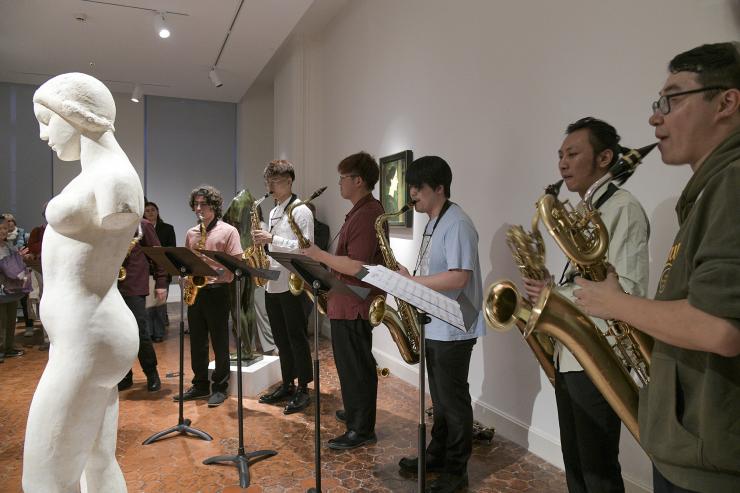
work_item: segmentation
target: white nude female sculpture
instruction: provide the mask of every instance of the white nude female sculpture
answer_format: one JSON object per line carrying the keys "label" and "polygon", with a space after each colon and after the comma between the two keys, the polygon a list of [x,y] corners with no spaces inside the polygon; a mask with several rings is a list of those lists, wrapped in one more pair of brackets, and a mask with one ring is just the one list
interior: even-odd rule
{"label": "white nude female sculpture", "polygon": [[48,224],[44,237],[42,255],[44,293],[40,308],[41,319],[51,342],[49,360],[34,395],[28,418],[24,449],[23,488],[26,493],[66,493],[79,491],[98,492],[126,492],[126,484],[115,456],[118,419],[118,383],[128,371],[137,353],[139,341],[137,323],[117,290],[117,275],[144,209],[143,191],[137,174],[114,137],[115,103],[109,90],[97,79],[81,73],[69,73],[52,78],[41,86],[34,95],[34,110],[40,126],[40,135],[63,161],[81,160],[81,172],[46,207]]}

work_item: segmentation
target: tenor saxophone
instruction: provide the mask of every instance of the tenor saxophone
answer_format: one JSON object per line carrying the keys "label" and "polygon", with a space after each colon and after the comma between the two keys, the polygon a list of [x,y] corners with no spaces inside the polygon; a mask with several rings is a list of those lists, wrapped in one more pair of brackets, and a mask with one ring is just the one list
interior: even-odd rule
{"label": "tenor saxophone", "polygon": [[[267,270],[270,266],[270,261],[262,245],[256,245],[252,244],[243,254],[243,258],[251,268]],[[259,199],[254,201],[251,208],[250,215],[251,230],[254,231],[260,229],[260,223],[258,209],[260,205],[272,192],[269,192]],[[253,281],[256,287],[264,287],[267,283],[267,279],[254,276]]]}
{"label": "tenor saxophone", "polygon": [[[293,216],[293,211],[295,207],[309,203],[322,194],[328,187],[323,186],[313,192],[306,202],[295,201],[287,208],[286,212],[289,225],[292,231],[296,237],[300,248],[303,249],[308,248],[311,244],[309,240],[303,235]],[[309,299],[314,303],[313,291],[305,285],[304,281],[298,276],[291,272],[289,278],[289,290],[294,296],[298,296],[304,292],[308,295]],[[321,293],[316,304],[320,313],[326,315],[328,307],[328,300],[325,293]]]}
{"label": "tenor saxophone", "polygon": [[[183,295],[185,303],[191,307],[195,302],[199,291],[203,286],[204,287],[207,281],[204,276],[186,276],[184,280],[184,291]],[[201,250],[205,248],[207,233],[202,215],[198,215],[200,234],[200,238],[196,249]]]}
{"label": "tenor saxophone", "polygon": [[[420,330],[417,310],[403,300],[396,298],[397,311],[386,304],[384,296],[380,295],[375,297],[370,306],[369,321],[374,326],[385,323],[405,362],[409,364],[415,364],[419,362]],[[384,226],[389,218],[406,213],[414,205],[412,201],[396,212],[381,214],[376,220],[374,224],[377,239],[386,267],[391,270],[398,270],[398,263],[388,242]]]}

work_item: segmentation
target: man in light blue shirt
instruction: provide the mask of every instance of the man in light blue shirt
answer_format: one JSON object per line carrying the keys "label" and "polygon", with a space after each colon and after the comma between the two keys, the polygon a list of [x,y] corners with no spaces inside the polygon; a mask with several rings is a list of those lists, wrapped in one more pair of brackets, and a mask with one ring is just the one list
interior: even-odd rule
{"label": "man in light blue shirt", "polygon": [[[425,156],[411,163],[405,176],[416,211],[428,214],[429,220],[426,226],[415,269],[411,275],[403,266],[401,272],[421,284],[459,301],[464,311],[472,312],[472,316],[466,317],[468,328],[465,332],[434,317],[425,327],[426,359],[430,391],[432,397],[434,422],[431,434],[432,438],[426,450],[426,471],[443,473],[431,484],[427,491],[451,493],[467,484],[467,463],[472,451],[472,435],[473,415],[468,382],[468,375],[472,349],[478,337],[485,334],[485,327],[481,310],[483,293],[478,253],[478,234],[471,220],[460,206],[449,200],[452,175],[449,165],[439,156]],[[418,458],[404,458],[399,463],[402,471],[417,472]]]}

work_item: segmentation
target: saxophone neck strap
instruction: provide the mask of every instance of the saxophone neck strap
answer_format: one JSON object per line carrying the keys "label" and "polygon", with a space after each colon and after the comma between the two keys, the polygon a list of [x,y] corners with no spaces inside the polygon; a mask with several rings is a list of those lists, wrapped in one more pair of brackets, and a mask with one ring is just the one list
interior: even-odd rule
{"label": "saxophone neck strap", "polygon": [[[422,243],[417,258],[416,266],[414,270],[413,275],[415,276],[420,267],[422,260],[428,249],[435,230],[440,223],[444,215],[453,203],[452,201],[446,200],[438,216],[430,234],[426,233],[428,226],[432,219],[430,219],[425,226],[423,236]],[[429,238],[425,243],[424,239],[427,235]]]}

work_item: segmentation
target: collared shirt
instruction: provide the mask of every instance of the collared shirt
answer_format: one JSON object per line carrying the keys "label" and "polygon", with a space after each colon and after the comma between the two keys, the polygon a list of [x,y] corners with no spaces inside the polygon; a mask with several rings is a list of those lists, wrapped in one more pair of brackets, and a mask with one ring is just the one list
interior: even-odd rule
{"label": "collared shirt", "polygon": [[[631,193],[623,189],[619,189],[598,209],[609,234],[609,245],[607,253],[607,261],[616,268],[621,286],[627,293],[642,297],[646,296],[649,278],[649,253],[648,249],[649,229],[648,219],[641,205]],[[554,358],[559,372],[584,371],[572,354],[560,342],[556,341]],[[556,290],[574,302],[573,292],[577,285],[573,282],[567,282]],[[591,317],[592,321],[603,331],[607,331],[607,323],[602,319]],[[594,194],[593,200],[594,204],[608,187],[604,186]]]}
{"label": "collared shirt", "polygon": [[[241,256],[243,252],[241,245],[238,231],[232,226],[220,220],[214,220],[215,223],[206,232],[205,250],[218,251],[237,257]],[[222,283],[230,283],[233,279],[232,273],[210,258],[203,256],[203,260],[218,273],[218,277],[207,277],[207,284]],[[188,248],[195,249],[199,244],[201,237],[200,228],[197,224],[186,232],[185,245]]]}
{"label": "collared shirt", "polygon": [[167,276],[164,268],[155,264],[151,263],[140,247],[161,246],[153,226],[149,221],[142,219],[140,223],[142,236],[124,260],[123,266],[126,270],[126,278],[118,283],[119,290],[123,296],[145,296],[149,294],[149,277],[152,264],[154,269],[155,289],[167,289]]}
{"label": "collared shirt", "polygon": [[478,234],[471,220],[459,205],[452,203],[443,216],[430,220],[426,227],[424,234],[426,241],[422,241],[419,275],[430,275],[459,269],[471,272],[469,282],[461,289],[440,292],[451,299],[465,298],[478,311],[478,316],[466,332],[432,316],[430,323],[425,326],[425,339],[441,341],[451,341],[472,339],[485,335],[485,325],[481,310],[483,299],[482,280],[478,252]]}
{"label": "collared shirt", "polygon": [[[339,233],[335,255],[348,257],[366,264],[383,264],[384,260],[378,244],[374,226],[376,218],[384,213],[383,205],[369,193],[357,202],[345,217],[345,221]],[[335,320],[345,320],[368,319],[369,309],[373,299],[378,295],[385,295],[382,291],[358,280],[354,277],[342,274],[335,271],[335,275],[346,284],[371,288],[370,294],[363,300],[352,294],[331,293],[328,302],[328,318]],[[387,235],[387,224],[384,232]]]}
{"label": "collared shirt", "polygon": [[[272,237],[272,241],[268,246],[270,252],[296,252],[299,248],[298,240],[290,226],[286,210],[291,204],[291,196],[273,208],[270,213],[268,227]],[[310,242],[314,240],[313,214],[307,206],[299,205],[293,208],[292,213],[295,222],[304,237]],[[270,269],[280,271],[279,279],[267,281],[266,289],[267,293],[280,293],[288,291],[290,272],[270,256]]]}

